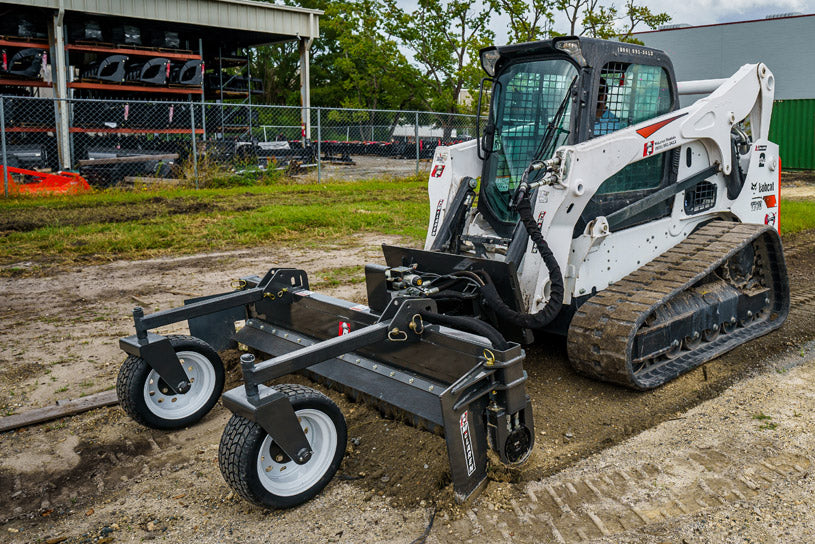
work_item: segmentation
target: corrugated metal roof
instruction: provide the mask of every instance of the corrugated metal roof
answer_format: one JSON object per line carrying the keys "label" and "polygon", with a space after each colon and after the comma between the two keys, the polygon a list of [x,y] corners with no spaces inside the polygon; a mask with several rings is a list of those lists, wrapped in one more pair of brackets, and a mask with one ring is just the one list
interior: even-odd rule
{"label": "corrugated metal roof", "polygon": [[323,12],[319,10],[312,10],[252,0],[20,0],[6,3],[57,10],[62,5],[66,11],[118,17],[164,21],[218,28],[223,28],[281,36],[318,37],[319,33],[318,18]]}
{"label": "corrugated metal roof", "polygon": [[[774,73],[776,84],[775,99],[815,99],[815,70],[806,67],[812,65],[810,52],[815,41],[815,15],[797,16],[682,28],[633,34],[647,46],[664,50],[672,60],[678,81],[729,77],[745,63],[763,62]],[[683,96],[681,104],[686,105],[693,101],[692,97]]]}
{"label": "corrugated metal roof", "polygon": [[769,16],[762,19],[757,19],[698,25],[681,24],[673,25],[669,25],[653,30],[635,32],[631,34],[634,36],[679,30],[694,29],[751,23],[758,23],[768,21],[775,21],[789,19],[793,19],[805,17],[815,17],[815,14],[789,14],[791,15]]}

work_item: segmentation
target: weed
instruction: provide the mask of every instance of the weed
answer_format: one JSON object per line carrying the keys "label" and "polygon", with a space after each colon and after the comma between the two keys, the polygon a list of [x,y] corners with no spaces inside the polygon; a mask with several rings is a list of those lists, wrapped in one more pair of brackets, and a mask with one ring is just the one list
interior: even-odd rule
{"label": "weed", "polygon": [[752,415],[752,419],[759,420],[768,420],[772,419],[772,417],[767,415],[762,412],[758,412],[760,413],[754,414]]}
{"label": "weed", "polygon": [[68,389],[68,387],[66,386],[64,386],[59,388],[54,392],[58,393],[62,393],[67,391]]}
{"label": "weed", "polygon": [[778,425],[774,422],[767,422],[759,426],[760,431],[761,430],[774,430],[776,429]]}

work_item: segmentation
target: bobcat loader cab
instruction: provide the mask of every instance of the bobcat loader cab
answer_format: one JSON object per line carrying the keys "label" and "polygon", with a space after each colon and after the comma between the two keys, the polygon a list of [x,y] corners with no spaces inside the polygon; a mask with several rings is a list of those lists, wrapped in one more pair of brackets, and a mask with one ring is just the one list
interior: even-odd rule
{"label": "bobcat loader cab", "polygon": [[[511,207],[511,200],[523,172],[532,161],[551,158],[560,146],[577,144],[673,111],[679,106],[672,64],[663,52],[625,44],[589,39],[556,39],[551,41],[492,48],[482,51],[482,62],[486,71],[493,74],[494,94],[483,152],[486,156],[481,176],[482,189],[478,205],[481,216],[499,236],[510,237],[518,222],[518,215]],[[576,234],[581,234],[586,223],[598,215],[606,215],[676,180],[676,171],[663,153],[633,164],[612,176],[597,192],[575,227]],[[650,213],[668,215],[667,205]]]}

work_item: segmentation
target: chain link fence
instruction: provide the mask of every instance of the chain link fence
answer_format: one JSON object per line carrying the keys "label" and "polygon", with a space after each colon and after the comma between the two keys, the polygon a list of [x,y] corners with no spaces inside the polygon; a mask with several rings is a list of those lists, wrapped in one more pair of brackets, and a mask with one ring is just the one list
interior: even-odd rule
{"label": "chain link fence", "polygon": [[103,187],[172,184],[198,187],[216,185],[235,176],[251,177],[274,171],[318,181],[404,176],[427,171],[436,147],[473,139],[477,133],[475,116],[434,112],[309,108],[192,101],[71,99],[67,100],[2,95],[0,99],[0,128],[2,132],[2,165],[41,172],[78,171],[92,186]]}

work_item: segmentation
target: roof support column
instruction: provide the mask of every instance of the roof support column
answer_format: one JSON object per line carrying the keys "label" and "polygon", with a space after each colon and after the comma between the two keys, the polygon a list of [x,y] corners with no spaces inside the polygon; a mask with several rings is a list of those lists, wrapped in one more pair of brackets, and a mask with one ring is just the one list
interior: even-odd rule
{"label": "roof support column", "polygon": [[310,39],[301,38],[299,41],[300,61],[300,83],[301,107],[302,137],[304,146],[306,141],[310,141],[311,135],[310,108],[310,59],[309,51]]}
{"label": "roof support column", "polygon": [[313,34],[314,26],[314,14],[309,12],[309,38],[299,37],[300,67],[301,122],[302,130],[302,142],[305,147],[306,141],[311,142],[311,114],[310,110],[311,106],[310,95],[310,48],[314,38]]}
{"label": "roof support column", "polygon": [[60,168],[66,170],[72,168],[69,130],[70,120],[70,105],[67,101],[68,96],[67,81],[67,65],[65,51],[64,9],[60,1],[60,9],[49,22],[49,41],[51,45],[52,65],[52,80],[57,100],[55,104],[55,112],[57,128],[57,142]]}

